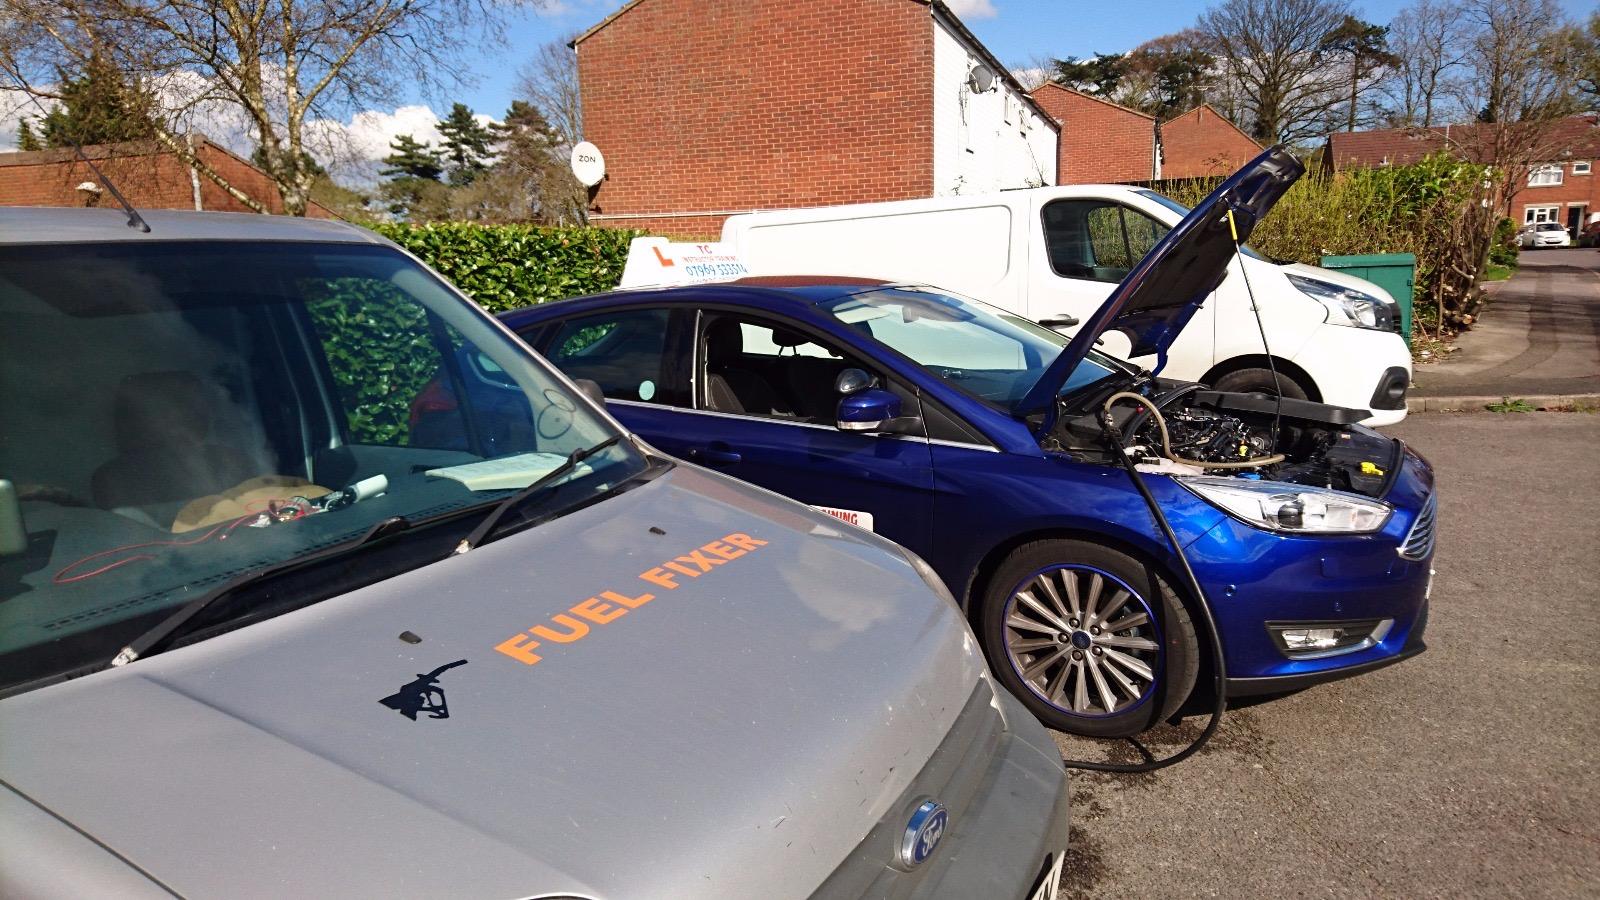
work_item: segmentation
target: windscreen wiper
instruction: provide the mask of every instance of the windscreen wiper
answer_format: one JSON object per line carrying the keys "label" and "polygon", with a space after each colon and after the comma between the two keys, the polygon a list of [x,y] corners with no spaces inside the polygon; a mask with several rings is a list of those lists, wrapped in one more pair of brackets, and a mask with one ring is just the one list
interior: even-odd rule
{"label": "windscreen wiper", "polygon": [[293,557],[243,574],[194,599],[125,645],[108,664],[107,668],[121,666],[147,655],[154,649],[171,639],[202,611],[244,587],[264,580],[288,570],[299,568],[336,557],[373,543],[378,539],[410,529],[413,523],[404,517],[395,516],[376,523],[355,539],[309,554]]}
{"label": "windscreen wiper", "polygon": [[452,555],[463,554],[479,546],[486,541],[504,515],[553,485],[560,478],[571,472],[584,460],[620,442],[625,435],[619,434],[591,446],[574,451],[557,467],[503,500],[457,545]]}

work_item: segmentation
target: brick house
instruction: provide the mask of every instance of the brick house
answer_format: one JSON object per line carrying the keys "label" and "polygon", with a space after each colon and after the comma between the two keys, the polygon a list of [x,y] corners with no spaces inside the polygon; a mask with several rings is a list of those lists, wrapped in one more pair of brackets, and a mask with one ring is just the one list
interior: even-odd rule
{"label": "brick house", "polygon": [[607,175],[591,196],[591,222],[694,237],[715,236],[726,215],[754,210],[908,199],[1050,184],[1056,180],[1057,125],[941,1],[927,0],[635,0],[576,38],[585,138],[599,147],[606,159]]}
{"label": "brick house", "polygon": [[[1541,141],[1543,158],[1530,166],[1505,212],[1516,224],[1551,221],[1561,222],[1574,235],[1583,224],[1600,218],[1600,178],[1593,170],[1600,157],[1600,117],[1590,114],[1567,118]],[[1332,134],[1324,153],[1324,169],[1330,172],[1413,163],[1448,146],[1471,159],[1474,148],[1485,145],[1489,125],[1471,124],[1417,129],[1391,129]]]}
{"label": "brick house", "polygon": [[1266,149],[1208,104],[1203,104],[1159,125],[1159,142],[1162,156],[1161,177],[1165,179],[1203,178],[1229,175]]}
{"label": "brick house", "polygon": [[[152,141],[86,146],[83,152],[136,208],[253,212],[210,180]],[[0,153],[0,206],[115,206],[115,200],[96,176],[71,148],[36,151]],[[254,165],[201,135],[194,135],[195,155],[233,185],[277,215],[283,212],[281,198],[271,180]],[[314,202],[308,206],[307,216],[329,219],[333,214]],[[85,183],[95,184],[102,191],[78,190]]]}
{"label": "brick house", "polygon": [[1059,184],[1148,182],[1227,175],[1262,151],[1262,147],[1209,105],[1202,105],[1162,123],[1153,116],[1049,81],[1031,91],[1034,99],[1062,125],[1057,168]]}

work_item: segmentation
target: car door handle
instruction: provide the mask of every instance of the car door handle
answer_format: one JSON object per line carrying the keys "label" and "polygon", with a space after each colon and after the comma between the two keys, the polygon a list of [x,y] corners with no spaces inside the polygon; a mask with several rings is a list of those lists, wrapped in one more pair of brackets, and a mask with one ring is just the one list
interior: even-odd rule
{"label": "car door handle", "polygon": [[718,443],[691,451],[691,459],[709,464],[719,464],[723,465],[739,463],[742,458],[740,453],[733,450],[726,445]]}

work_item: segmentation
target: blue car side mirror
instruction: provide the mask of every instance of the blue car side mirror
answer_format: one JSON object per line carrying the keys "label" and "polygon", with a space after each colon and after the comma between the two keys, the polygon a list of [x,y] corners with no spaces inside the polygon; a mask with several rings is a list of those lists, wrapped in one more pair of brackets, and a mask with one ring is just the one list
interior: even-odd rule
{"label": "blue car side mirror", "polygon": [[847,431],[908,434],[919,432],[922,420],[916,416],[902,416],[902,399],[891,391],[876,387],[859,390],[841,398],[837,410],[837,428]]}

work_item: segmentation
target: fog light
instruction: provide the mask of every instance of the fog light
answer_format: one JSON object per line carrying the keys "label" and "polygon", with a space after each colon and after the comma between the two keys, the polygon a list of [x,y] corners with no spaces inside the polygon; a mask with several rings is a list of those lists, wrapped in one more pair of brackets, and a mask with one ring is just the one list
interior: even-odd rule
{"label": "fog light", "polygon": [[1267,627],[1279,649],[1289,657],[1298,659],[1317,658],[1355,652],[1374,645],[1384,639],[1393,624],[1393,619],[1338,622],[1267,622]]}

